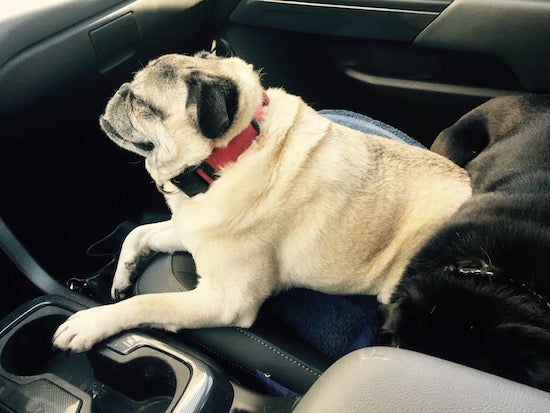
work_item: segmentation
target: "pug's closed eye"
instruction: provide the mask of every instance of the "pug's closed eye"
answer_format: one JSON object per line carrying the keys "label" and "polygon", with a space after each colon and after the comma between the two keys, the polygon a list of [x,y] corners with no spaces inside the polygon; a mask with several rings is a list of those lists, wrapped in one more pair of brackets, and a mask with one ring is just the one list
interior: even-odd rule
{"label": "pug's closed eye", "polygon": [[146,152],[151,152],[155,147],[154,143],[153,143],[149,141],[144,141],[146,142],[133,142],[132,144],[138,148]]}
{"label": "pug's closed eye", "polygon": [[165,117],[163,112],[159,109],[153,105],[138,97],[131,91],[128,96],[130,103],[132,111],[135,115],[145,119],[150,118],[156,118],[163,121]]}

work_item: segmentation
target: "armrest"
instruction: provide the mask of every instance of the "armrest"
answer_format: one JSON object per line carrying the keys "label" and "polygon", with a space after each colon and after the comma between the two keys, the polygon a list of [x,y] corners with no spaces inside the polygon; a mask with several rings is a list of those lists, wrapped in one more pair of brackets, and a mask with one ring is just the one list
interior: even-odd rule
{"label": "armrest", "polygon": [[344,357],[331,366],[316,382],[305,395],[294,411],[296,413],[313,412],[350,412],[367,411],[371,413],[388,412],[394,413],[405,412],[501,412],[550,412],[550,394],[509,380],[444,360],[402,349],[385,347],[372,347],[353,352]]}

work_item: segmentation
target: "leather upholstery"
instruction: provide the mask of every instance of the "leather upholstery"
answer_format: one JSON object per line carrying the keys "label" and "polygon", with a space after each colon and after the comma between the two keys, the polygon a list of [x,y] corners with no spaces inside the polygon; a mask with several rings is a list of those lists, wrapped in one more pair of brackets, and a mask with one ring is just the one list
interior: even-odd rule
{"label": "leather upholstery", "polygon": [[519,412],[550,412],[550,394],[503,378],[440,359],[403,349],[384,347],[371,347],[355,351],[345,356],[331,366],[303,397],[293,412],[298,413],[368,412],[377,413],[409,413],[413,412],[432,413],[462,413],[481,412],[488,413]]}

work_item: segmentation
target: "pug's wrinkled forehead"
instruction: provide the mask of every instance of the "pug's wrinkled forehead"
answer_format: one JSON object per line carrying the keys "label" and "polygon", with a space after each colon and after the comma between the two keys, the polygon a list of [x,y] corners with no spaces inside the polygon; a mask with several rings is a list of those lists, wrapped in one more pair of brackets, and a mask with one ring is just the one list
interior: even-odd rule
{"label": "pug's wrinkled forehead", "polygon": [[[144,102],[158,105],[157,109],[166,117],[171,112],[180,113],[182,108],[188,106],[187,100],[190,96],[189,89],[190,80],[198,78],[200,72],[205,79],[210,71],[206,64],[196,65],[196,58],[188,56],[175,55],[166,55],[152,61],[143,69],[137,72],[130,86],[133,96]],[[196,83],[196,80],[192,80],[192,83]],[[195,100],[192,96],[190,100]]]}
{"label": "pug's wrinkled forehead", "polygon": [[243,76],[250,71],[249,66],[239,59],[233,58],[221,58],[209,53],[202,52],[194,56],[171,54],[162,56],[152,61],[143,69],[137,72],[131,84],[132,91],[136,93],[141,91],[146,93],[156,89],[169,91],[185,89],[201,82],[224,80],[226,82],[233,82],[237,86]]}

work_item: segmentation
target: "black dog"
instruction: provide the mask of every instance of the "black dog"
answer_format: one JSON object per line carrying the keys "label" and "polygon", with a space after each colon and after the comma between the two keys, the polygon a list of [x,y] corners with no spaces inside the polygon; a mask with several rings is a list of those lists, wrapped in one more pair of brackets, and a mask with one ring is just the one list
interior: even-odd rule
{"label": "black dog", "polygon": [[439,135],[431,148],[467,169],[471,176],[474,194],[412,260],[393,296],[390,304],[385,308],[386,320],[381,332],[384,343],[433,355],[473,367],[545,390],[550,390],[550,97],[545,96],[498,97],[471,111]]}

